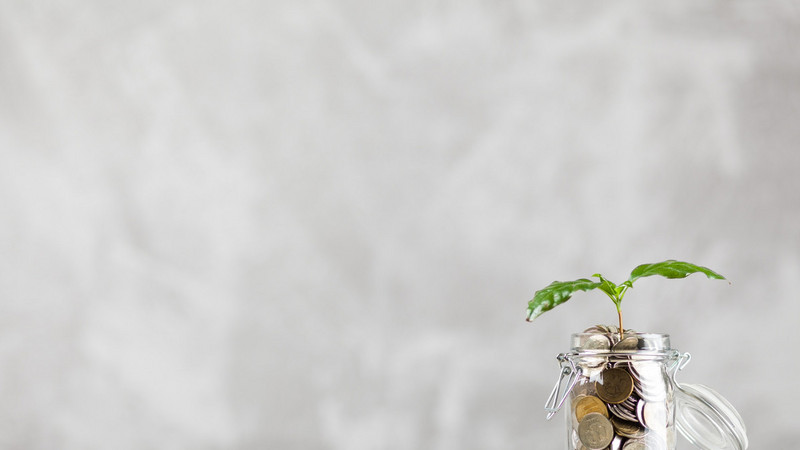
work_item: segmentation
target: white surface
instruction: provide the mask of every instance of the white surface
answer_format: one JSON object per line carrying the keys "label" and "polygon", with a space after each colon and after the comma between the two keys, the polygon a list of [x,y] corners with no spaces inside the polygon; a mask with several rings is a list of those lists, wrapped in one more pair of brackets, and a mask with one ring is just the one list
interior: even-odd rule
{"label": "white surface", "polygon": [[598,292],[581,295],[529,325],[523,321],[527,299],[553,279],[579,278],[598,271],[619,282],[637,264],[675,257],[709,266],[728,276],[732,285],[695,276],[683,281],[642,279],[625,299],[626,324],[641,331],[670,332],[675,346],[695,355],[681,379],[710,385],[725,395],[744,415],[753,449],[791,448],[797,441],[797,389],[780,387],[798,372],[800,250],[800,126],[800,10],[793,2],[400,2],[71,2],[3,2],[0,8],[0,371],[0,447],[34,449],[563,449],[563,421],[545,422],[542,405],[557,374],[554,355],[567,349],[569,333],[616,318],[613,305]]}

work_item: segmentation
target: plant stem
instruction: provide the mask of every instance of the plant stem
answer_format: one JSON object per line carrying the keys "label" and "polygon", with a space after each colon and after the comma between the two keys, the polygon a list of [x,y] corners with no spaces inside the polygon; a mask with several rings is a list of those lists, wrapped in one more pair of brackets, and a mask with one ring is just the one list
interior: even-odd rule
{"label": "plant stem", "polygon": [[623,326],[622,313],[620,308],[618,308],[619,326],[619,332],[620,342],[623,338]]}

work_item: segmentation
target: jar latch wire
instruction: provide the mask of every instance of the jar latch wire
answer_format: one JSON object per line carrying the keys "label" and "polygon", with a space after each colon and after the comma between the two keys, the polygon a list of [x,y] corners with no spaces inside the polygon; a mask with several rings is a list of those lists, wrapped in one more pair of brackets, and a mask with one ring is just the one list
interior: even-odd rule
{"label": "jar latch wire", "polygon": [[581,374],[581,368],[576,366],[571,354],[561,353],[557,357],[561,371],[559,377],[545,405],[545,410],[547,413],[546,419],[550,420],[560,409],[579,379]]}

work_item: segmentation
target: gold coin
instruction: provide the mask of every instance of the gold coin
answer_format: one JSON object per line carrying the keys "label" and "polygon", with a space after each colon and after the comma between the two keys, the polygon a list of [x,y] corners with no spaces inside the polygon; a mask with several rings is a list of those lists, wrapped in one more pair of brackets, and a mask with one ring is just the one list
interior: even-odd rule
{"label": "gold coin", "polygon": [[623,402],[630,397],[634,388],[634,383],[632,377],[624,369],[612,368],[602,372],[600,380],[595,383],[597,393],[600,398],[606,402],[614,404],[618,404]]}
{"label": "gold coin", "polygon": [[612,441],[614,437],[614,432],[613,427],[610,421],[600,413],[589,413],[584,417],[583,421],[579,424],[578,431],[579,438],[582,444],[591,449],[605,449]]}
{"label": "gold coin", "polygon": [[578,422],[581,422],[586,415],[590,413],[599,413],[606,417],[610,417],[605,404],[600,398],[593,396],[585,396],[576,402],[575,408],[575,412]]}
{"label": "gold coin", "polygon": [[637,350],[638,346],[638,337],[634,336],[628,336],[616,343],[613,347],[613,351],[633,351]]}

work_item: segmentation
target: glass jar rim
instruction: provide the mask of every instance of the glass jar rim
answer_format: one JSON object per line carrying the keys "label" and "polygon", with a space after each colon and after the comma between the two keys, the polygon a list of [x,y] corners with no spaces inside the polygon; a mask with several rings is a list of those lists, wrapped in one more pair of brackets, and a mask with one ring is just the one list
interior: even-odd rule
{"label": "glass jar rim", "polygon": [[[667,355],[673,352],[670,342],[670,335],[665,333],[624,333],[623,338],[635,337],[636,341],[625,346],[618,345],[620,340],[617,333],[590,333],[582,332],[571,334],[571,348],[574,355],[618,354],[631,355],[636,354]],[[604,339],[609,342],[606,346]]]}

